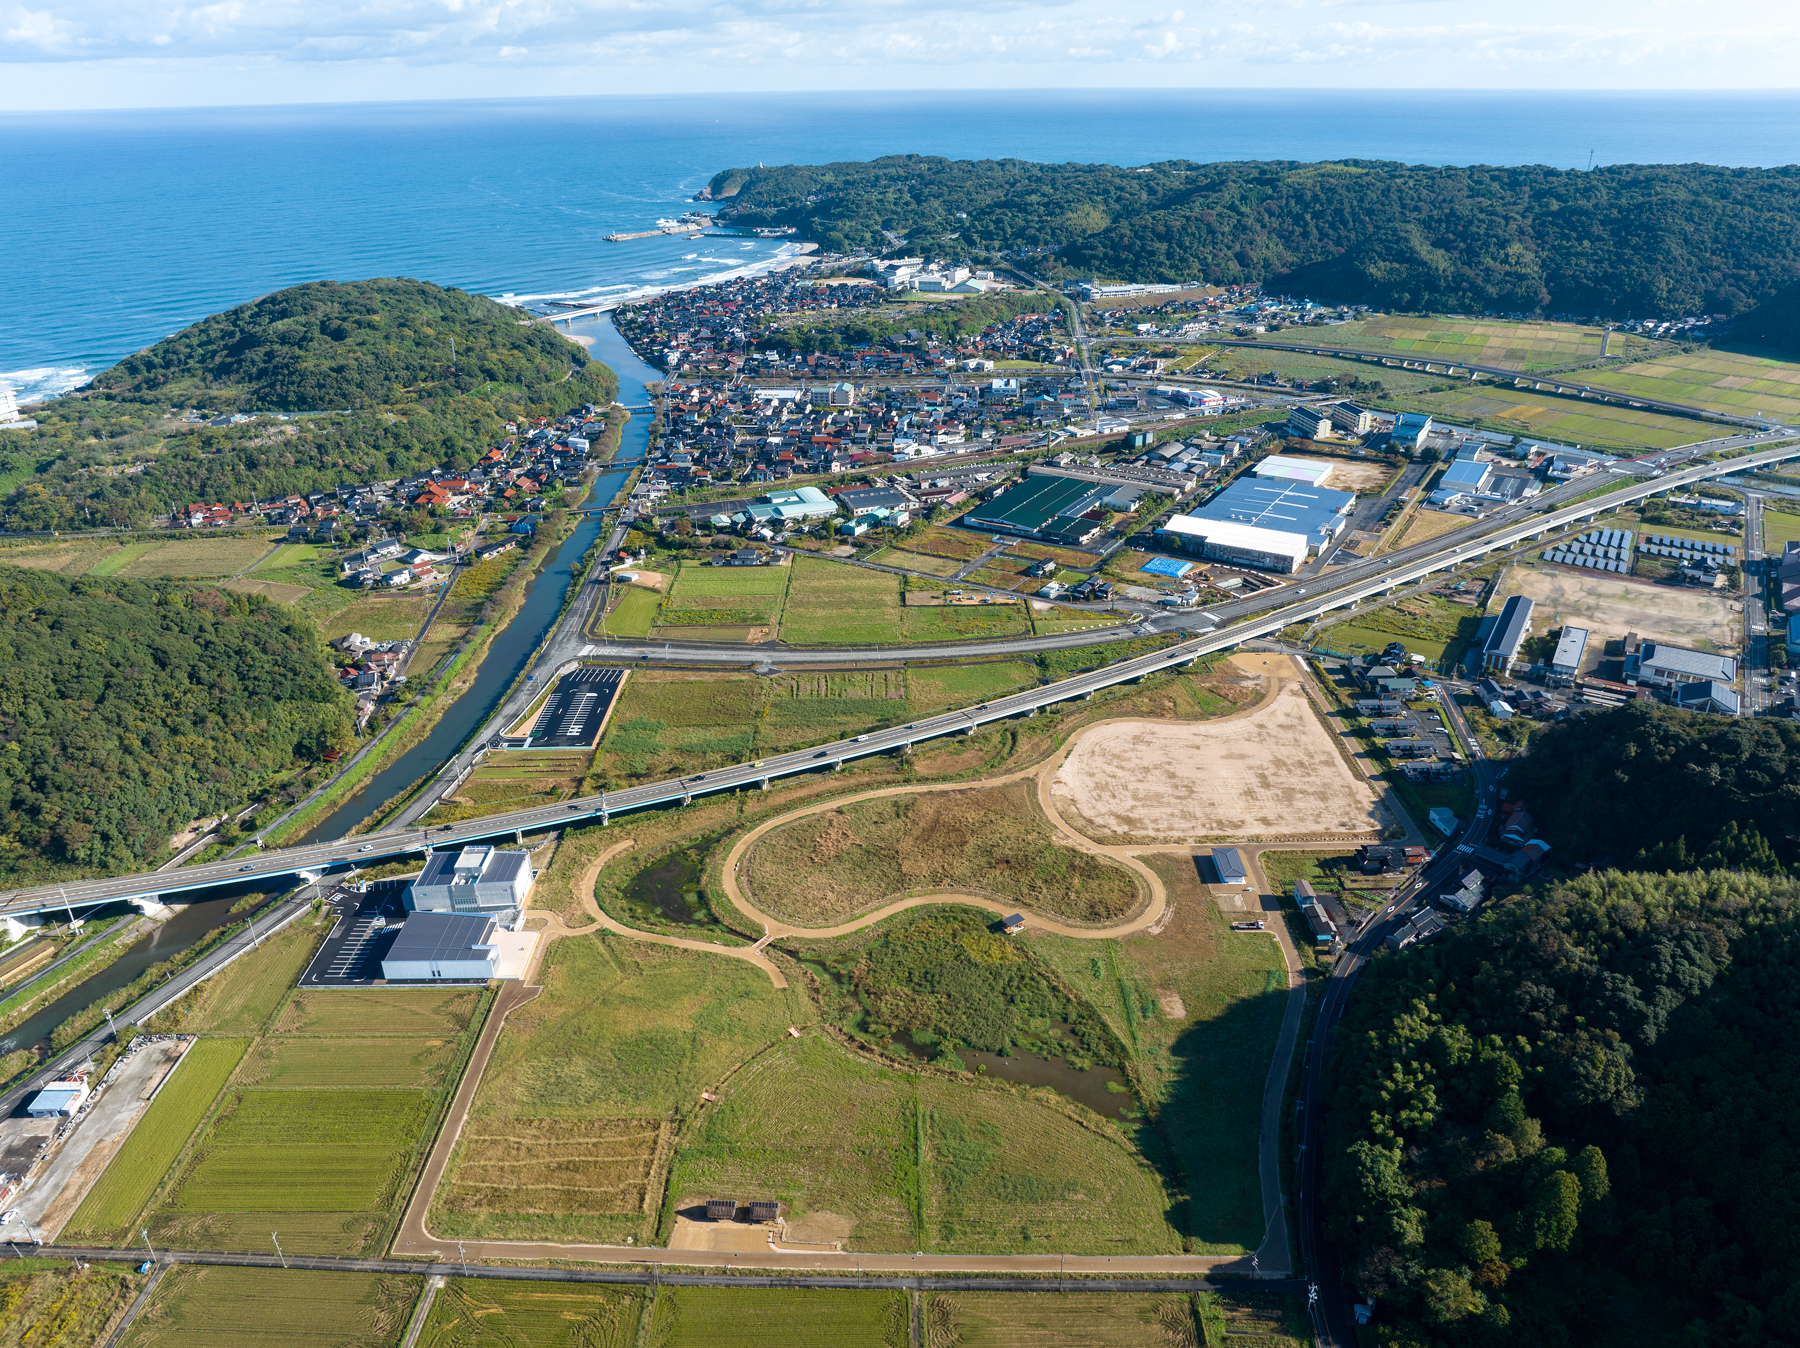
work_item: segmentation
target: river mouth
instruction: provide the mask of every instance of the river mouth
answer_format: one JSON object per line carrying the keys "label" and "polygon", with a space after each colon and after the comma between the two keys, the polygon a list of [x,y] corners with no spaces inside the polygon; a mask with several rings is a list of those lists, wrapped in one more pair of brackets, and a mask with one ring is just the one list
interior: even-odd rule
{"label": "river mouth", "polygon": [[[959,1047],[954,1050],[954,1058],[967,1071],[1028,1086],[1048,1087],[1108,1118],[1121,1119],[1133,1116],[1136,1099],[1119,1069],[1097,1064],[1080,1069],[1061,1057],[1046,1056],[1018,1049],[1001,1054]],[[955,1066],[941,1043],[919,1043],[905,1030],[893,1036],[892,1045],[917,1060]],[[1073,1037],[1069,1026],[1058,1026],[1059,1037]]]}

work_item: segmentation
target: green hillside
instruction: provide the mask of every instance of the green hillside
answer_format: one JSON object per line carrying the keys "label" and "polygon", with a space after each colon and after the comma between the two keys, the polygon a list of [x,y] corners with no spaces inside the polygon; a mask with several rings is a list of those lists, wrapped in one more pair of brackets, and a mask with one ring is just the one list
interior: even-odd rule
{"label": "green hillside", "polygon": [[1363,975],[1337,1033],[1327,1117],[1325,1202],[1348,1276],[1379,1308],[1370,1343],[1440,1348],[1519,1344],[1557,1348],[1747,1348],[1800,1342],[1800,1172],[1800,1100],[1792,1026],[1800,1006],[1800,886],[1788,879],[1719,871],[1665,876],[1600,873],[1518,900],[1401,953],[1379,957]]}
{"label": "green hillside", "polygon": [[[439,465],[463,469],[507,435],[506,422],[613,401],[618,386],[612,372],[565,338],[492,300],[419,281],[379,279],[352,283],[318,282],[294,287],[201,321],[104,371],[87,388],[34,409],[40,429],[7,437],[14,487],[0,508],[7,529],[32,530],[142,525],[190,502],[248,500],[401,476]],[[189,407],[216,413],[302,414],[214,427],[189,420]]]}
{"label": "green hillside", "polygon": [[255,596],[166,582],[71,580],[46,572],[0,565],[0,726],[0,884],[55,877],[69,867],[85,875],[133,869],[166,861],[168,838],[194,819],[245,806],[269,779],[351,740],[352,699],[337,682],[309,621]]}
{"label": "green hillside", "polygon": [[905,236],[907,252],[1056,247],[1056,255],[1032,261],[1053,273],[1149,281],[1261,282],[1318,298],[1410,311],[1485,312],[1545,311],[1612,317],[1744,312],[1800,278],[1800,168],[1741,169],[1696,165],[1620,165],[1582,173],[1545,168],[1429,167],[1374,161],[1201,163],[1170,161],[1136,168],[892,156],[868,162],[726,170],[708,188],[738,224],[794,225],[829,248],[891,249],[884,230]]}

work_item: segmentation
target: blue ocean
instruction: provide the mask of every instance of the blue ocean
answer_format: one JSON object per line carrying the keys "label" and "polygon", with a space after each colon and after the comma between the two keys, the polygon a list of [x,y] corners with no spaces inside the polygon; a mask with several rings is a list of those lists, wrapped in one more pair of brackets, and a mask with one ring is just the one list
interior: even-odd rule
{"label": "blue ocean", "polygon": [[678,210],[720,168],[757,163],[812,163],[898,153],[1132,164],[1164,160],[1369,158],[1433,164],[1688,162],[1767,166],[1791,162],[1800,129],[1800,97],[1790,94],[1599,94],[1150,90],[943,94],[704,95],[0,115],[8,181],[0,196],[0,376],[26,400],[69,389],[120,358],[208,314],[303,280],[405,275],[514,299],[615,295],[715,278],[771,264],[784,245],[715,237],[606,243],[608,232],[646,228]]}

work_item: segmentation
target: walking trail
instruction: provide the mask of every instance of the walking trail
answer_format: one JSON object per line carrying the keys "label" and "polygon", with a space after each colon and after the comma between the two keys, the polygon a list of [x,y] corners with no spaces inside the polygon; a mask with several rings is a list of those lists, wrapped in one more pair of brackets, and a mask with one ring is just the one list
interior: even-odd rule
{"label": "walking trail", "polygon": [[[572,882],[573,897],[595,925],[571,928],[556,911],[539,910],[529,916],[543,937],[522,980],[504,986],[488,1019],[392,1246],[396,1257],[442,1257],[458,1243],[433,1235],[426,1226],[427,1211],[462,1133],[473,1098],[508,1015],[543,990],[533,984],[549,941],[592,934],[596,928],[630,939],[748,962],[765,972],[777,989],[788,986],[783,972],[762,950],[778,937],[831,938],[850,934],[911,909],[950,902],[1004,915],[1023,911],[1038,929],[1077,939],[1113,939],[1159,928],[1170,906],[1166,888],[1141,855],[1194,850],[1180,845],[1110,845],[1097,843],[1068,824],[1051,801],[1051,782],[1082,734],[1117,721],[1101,720],[1082,728],[1049,758],[1031,768],[962,785],[922,784],[885,788],[809,804],[759,824],[737,840],[723,864],[723,884],[733,905],[766,933],[754,946],[735,946],[630,928],[605,913],[596,900],[596,880],[607,863],[636,844],[628,837],[602,851]],[[1043,913],[957,890],[909,896],[830,927],[802,927],[776,919],[758,907],[740,882],[744,858],[762,836],[798,820],[861,801],[907,794],[984,790],[1027,779],[1035,780],[1038,806],[1062,843],[1123,865],[1137,878],[1149,900],[1133,918],[1105,927],[1078,926]],[[1242,1262],[1237,1256],[1019,1256],[863,1255],[807,1250],[712,1251],[530,1241],[470,1240],[459,1245],[468,1259],[534,1260],[556,1259],[719,1267],[932,1272],[1197,1273]],[[1259,1137],[1259,1176],[1267,1227],[1258,1257],[1263,1276],[1286,1275],[1289,1257],[1280,1169],[1280,1108],[1306,1000],[1298,954],[1279,913],[1269,927],[1282,949],[1290,994],[1265,1088]],[[1303,677],[1290,657],[1239,654],[1234,662],[1263,680],[1265,696],[1217,721],[1237,720],[1259,711],[1290,680]],[[1262,894],[1273,894],[1259,864],[1262,851],[1318,846],[1323,839],[1244,849]]]}

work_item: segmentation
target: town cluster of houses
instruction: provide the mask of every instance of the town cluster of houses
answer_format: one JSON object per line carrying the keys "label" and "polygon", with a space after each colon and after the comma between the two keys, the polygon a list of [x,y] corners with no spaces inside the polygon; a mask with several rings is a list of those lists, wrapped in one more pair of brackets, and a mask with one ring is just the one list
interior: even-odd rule
{"label": "town cluster of houses", "polygon": [[901,461],[952,456],[983,450],[1012,453],[1048,446],[1081,398],[1079,380],[1052,378],[965,380],[930,388],[830,380],[784,387],[754,386],[744,381],[720,379],[671,382],[665,402],[664,431],[634,492],[640,509],[673,492],[732,482],[774,484],[799,475],[830,475]]}
{"label": "town cluster of houses", "polygon": [[442,466],[403,478],[351,484],[249,502],[193,503],[173,514],[174,527],[203,528],[248,523],[290,526],[296,537],[334,541],[359,524],[367,525],[400,508],[436,508],[466,518],[493,511],[540,511],[546,506],[546,494],[578,479],[606,426],[604,409],[591,405],[568,415],[507,424],[507,439],[485,451],[474,465],[464,470]]}
{"label": "town cluster of houses", "polygon": [[[873,308],[886,300],[885,285],[809,283],[798,270],[769,276],[735,279],[651,298],[616,310],[615,323],[639,355],[677,377],[711,370],[733,375],[780,377],[801,371],[817,376],[845,373],[904,375],[980,367],[980,362],[1027,359],[1049,363],[1067,362],[1074,356],[1060,311],[1026,314],[992,324],[982,331],[946,342],[934,334],[914,329],[850,351],[805,353],[780,349],[790,344],[778,340],[795,317],[828,310]],[[966,268],[952,267],[940,274],[918,269],[906,273],[908,288],[950,290],[1001,288],[999,282],[968,275]]]}

